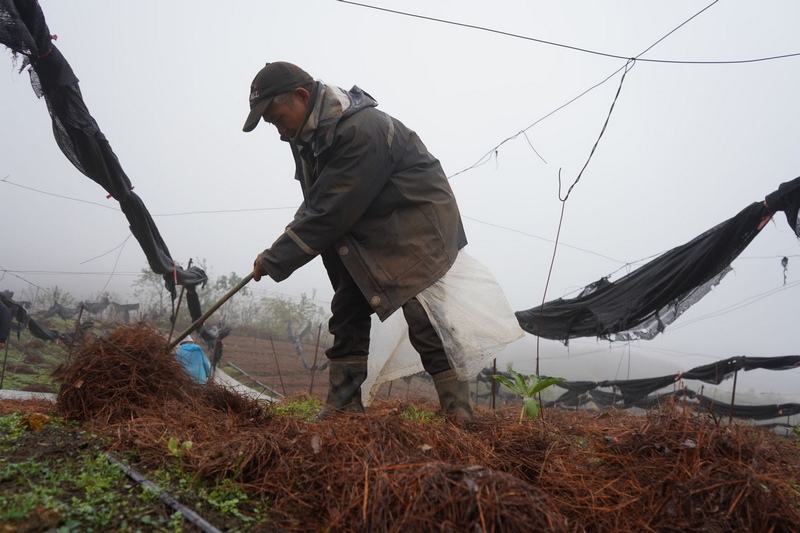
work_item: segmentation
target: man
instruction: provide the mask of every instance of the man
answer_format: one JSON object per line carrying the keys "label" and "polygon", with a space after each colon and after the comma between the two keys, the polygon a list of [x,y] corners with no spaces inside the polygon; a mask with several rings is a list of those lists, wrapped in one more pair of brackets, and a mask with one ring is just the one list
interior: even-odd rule
{"label": "man", "polygon": [[383,320],[402,307],[412,345],[420,355],[423,367],[433,378],[443,412],[459,420],[470,420],[473,416],[467,382],[458,380],[432,322],[416,297],[446,274],[467,242],[453,192],[438,160],[430,154],[417,135],[396,119],[376,109],[377,101],[356,86],[349,91],[319,82],[291,62],[268,63],[251,82],[250,112],[242,130],[251,132],[262,119],[276,127],[282,140],[289,143],[296,165],[295,179],[299,180],[305,200],[282,235],[254,260],[254,278],[257,282],[265,274],[279,282],[320,254],[334,290],[329,328],[334,340],[326,354],[330,360],[329,387],[326,404],[317,419],[323,419],[335,412],[364,412],[360,388],[366,378],[372,313]]}
{"label": "man", "polygon": [[193,338],[189,335],[180,342],[176,355],[176,358],[182,365],[193,381],[204,385],[209,379],[211,372],[210,363],[201,346],[194,343]]}

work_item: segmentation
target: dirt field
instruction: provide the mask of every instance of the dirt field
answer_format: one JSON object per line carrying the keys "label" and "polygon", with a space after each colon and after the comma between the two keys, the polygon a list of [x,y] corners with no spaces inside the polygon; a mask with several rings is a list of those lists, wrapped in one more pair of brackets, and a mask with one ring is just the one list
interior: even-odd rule
{"label": "dirt field", "polygon": [[[223,356],[218,366],[245,385],[259,390],[259,383],[279,393],[289,396],[301,393],[308,394],[324,399],[327,389],[328,375],[324,345],[317,346],[316,342],[307,342],[302,345],[302,358],[294,343],[283,339],[260,338],[232,334],[224,340]],[[399,380],[389,385],[382,385],[377,397],[410,400],[434,401],[436,397],[432,382],[427,376],[419,376],[406,380]],[[244,377],[238,372],[237,368],[244,372]]]}

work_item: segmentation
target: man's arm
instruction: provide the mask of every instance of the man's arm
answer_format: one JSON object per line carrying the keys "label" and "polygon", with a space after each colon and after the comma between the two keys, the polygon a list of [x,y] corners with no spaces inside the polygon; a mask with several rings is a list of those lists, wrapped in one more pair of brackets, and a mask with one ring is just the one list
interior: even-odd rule
{"label": "man's arm", "polygon": [[342,124],[337,132],[335,142],[329,149],[333,155],[307,194],[305,216],[295,220],[271,247],[257,257],[258,270],[262,273],[267,273],[277,281],[285,279],[293,272],[330,247],[353,227],[369,208],[390,180],[395,165],[387,139],[390,117],[377,113],[370,113],[354,121],[354,117]]}

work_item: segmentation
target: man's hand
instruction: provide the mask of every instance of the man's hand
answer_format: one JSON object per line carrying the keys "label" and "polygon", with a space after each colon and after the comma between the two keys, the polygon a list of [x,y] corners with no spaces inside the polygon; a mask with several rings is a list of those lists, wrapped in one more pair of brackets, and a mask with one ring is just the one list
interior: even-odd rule
{"label": "man's hand", "polygon": [[263,251],[262,253],[258,255],[254,262],[254,266],[253,273],[254,274],[253,278],[256,282],[260,281],[261,277],[269,274],[262,266]]}
{"label": "man's hand", "polygon": [[0,343],[0,350],[3,350],[5,347],[5,343],[1,342]]}

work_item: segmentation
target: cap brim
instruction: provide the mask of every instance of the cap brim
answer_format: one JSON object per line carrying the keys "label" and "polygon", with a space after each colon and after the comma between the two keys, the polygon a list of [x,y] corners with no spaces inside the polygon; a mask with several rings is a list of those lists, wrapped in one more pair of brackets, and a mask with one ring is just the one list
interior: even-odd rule
{"label": "cap brim", "polygon": [[243,127],[243,132],[249,132],[256,128],[264,113],[272,101],[274,97],[268,97],[251,108],[250,112]]}

